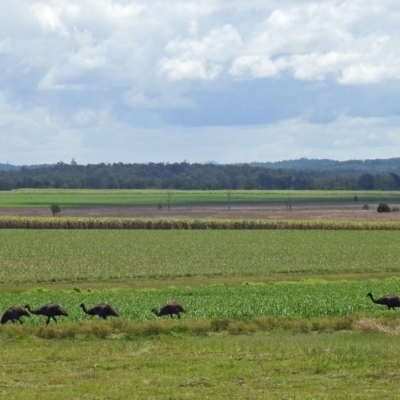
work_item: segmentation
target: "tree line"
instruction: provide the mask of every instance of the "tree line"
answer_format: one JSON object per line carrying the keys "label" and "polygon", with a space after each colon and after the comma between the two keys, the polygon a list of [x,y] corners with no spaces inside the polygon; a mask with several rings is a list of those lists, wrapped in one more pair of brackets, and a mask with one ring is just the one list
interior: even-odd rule
{"label": "tree line", "polygon": [[355,173],[351,175],[332,175],[324,171],[268,168],[246,164],[236,165],[232,164],[224,165],[189,163],[185,162],[173,163],[123,164],[125,163],[79,165],[74,162],[66,163],[60,162],[52,166],[22,167],[17,170],[0,171],[0,190],[8,190],[24,188],[112,189],[165,189],[198,190],[255,189],[284,190],[288,189],[305,190],[400,190],[400,176],[394,172],[380,173]]}

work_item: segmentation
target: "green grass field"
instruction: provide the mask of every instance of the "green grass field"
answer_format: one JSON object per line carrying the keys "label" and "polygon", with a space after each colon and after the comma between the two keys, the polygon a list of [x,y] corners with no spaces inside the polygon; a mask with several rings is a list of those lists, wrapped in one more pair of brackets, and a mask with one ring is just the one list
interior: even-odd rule
{"label": "green grass field", "polygon": [[[0,207],[48,207],[52,204],[57,204],[61,207],[108,206],[156,206],[160,204],[166,205],[169,201],[171,206],[179,206],[222,204],[226,204],[228,199],[227,191],[223,190],[213,191],[189,191],[167,190],[81,190],[56,189],[23,189],[17,190],[0,192]],[[400,203],[400,191],[295,191],[259,190],[231,190],[230,195],[230,203],[235,204],[242,204],[279,203],[288,201],[297,202],[345,202],[354,203],[354,196],[358,196],[358,203],[387,201]]]}
{"label": "green grass field", "polygon": [[277,274],[283,275],[281,279],[287,279],[300,274],[308,276],[318,275],[349,274],[396,273],[400,271],[400,247],[397,242],[397,231],[337,231],[297,230],[237,231],[233,230],[193,231],[168,230],[14,230],[0,230],[0,282],[4,284],[10,283],[72,281],[106,281],[122,279],[155,278],[239,276],[259,278]]}
{"label": "green grass field", "polygon": [[132,340],[44,340],[40,339],[7,341],[7,345],[2,346],[1,355],[0,394],[7,399],[143,399],[248,399],[252,400],[279,399],[380,399],[399,399],[400,342],[399,337],[358,332],[332,334],[285,334],[189,336],[181,335],[156,337],[150,340],[143,338]]}
{"label": "green grass field", "polygon": [[[399,398],[400,313],[372,303],[366,294],[371,291],[376,297],[388,293],[400,293],[400,250],[397,231],[383,230],[269,230],[265,231],[243,230],[44,230],[0,229],[0,312],[13,304],[37,306],[50,302],[58,302],[68,309],[69,315],[45,326],[45,317],[33,315],[21,324],[0,325],[0,396],[9,399],[219,399],[228,396],[233,399],[346,399]],[[103,301],[111,303],[119,310],[121,317],[106,321],[83,314],[78,305],[83,302],[90,306]],[[149,311],[172,299],[180,300],[188,310],[181,319],[157,318]]]}

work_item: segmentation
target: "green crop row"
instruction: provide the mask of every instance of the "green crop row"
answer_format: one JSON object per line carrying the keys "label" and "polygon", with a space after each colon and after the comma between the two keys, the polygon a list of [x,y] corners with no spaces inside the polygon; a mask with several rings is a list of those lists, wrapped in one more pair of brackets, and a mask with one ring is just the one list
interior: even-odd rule
{"label": "green crop row", "polygon": [[189,231],[169,230],[18,230],[0,230],[0,283],[46,282],[65,281],[106,281],[118,279],[187,277],[189,283],[191,277],[214,276],[260,276],[267,277],[274,274],[293,275],[299,274],[320,275],[355,273],[396,273],[400,271],[400,249],[396,232],[386,231],[262,230],[195,230]]}
{"label": "green crop row", "polygon": [[0,229],[90,229],[153,230],[280,230],[284,229],[295,230],[400,230],[400,222],[370,222],[348,221],[303,220],[259,220],[217,219],[172,219],[150,218],[77,218],[73,217],[65,218],[4,217],[0,217]]}
{"label": "green crop row", "polygon": [[213,204],[226,204],[229,197],[229,204],[252,204],[284,202],[289,200],[293,202],[353,202],[356,195],[358,203],[387,201],[399,203],[400,199],[400,191],[340,191],[274,190],[222,190],[208,191],[196,190],[192,191],[180,190],[82,190],[54,189],[22,189],[18,190],[0,192],[0,207],[48,207],[55,202],[62,207],[85,206],[156,206],[160,204],[180,205]]}
{"label": "green crop row", "polygon": [[[69,317],[59,317],[59,322],[75,322],[99,318],[85,315],[79,306],[83,302],[89,307],[101,302],[108,302],[118,309],[121,318],[128,320],[147,321],[157,318],[151,312],[152,307],[159,307],[173,299],[180,301],[186,308],[186,312],[181,318],[188,319],[206,319],[229,318],[241,320],[263,317],[276,317],[305,318],[359,315],[373,315],[386,310],[386,308],[372,303],[366,295],[371,292],[378,296],[388,293],[399,292],[400,283],[399,279],[388,279],[380,281],[373,280],[354,282],[309,282],[258,284],[227,285],[187,288],[172,288],[160,290],[114,291],[95,291],[75,289],[70,291],[37,290],[19,293],[8,293],[0,295],[0,309],[4,311],[11,305],[22,305],[29,304],[34,308],[50,302],[59,303],[69,311]],[[44,324],[44,317],[33,315],[25,321],[30,324]]]}

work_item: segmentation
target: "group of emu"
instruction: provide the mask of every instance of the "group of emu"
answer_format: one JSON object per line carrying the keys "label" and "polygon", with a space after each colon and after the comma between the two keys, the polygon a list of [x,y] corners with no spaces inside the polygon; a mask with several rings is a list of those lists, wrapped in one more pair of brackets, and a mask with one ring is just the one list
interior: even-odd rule
{"label": "group of emu", "polygon": [[[16,321],[23,323],[21,319],[22,316],[30,317],[30,314],[47,316],[46,324],[48,324],[52,318],[57,323],[56,317],[61,316],[68,316],[67,310],[58,304],[51,303],[34,310],[28,305],[24,307],[14,306],[9,307],[4,313],[1,319],[1,324],[5,324],[9,321],[15,322]],[[107,319],[107,317],[112,316],[118,317],[119,315],[118,311],[113,307],[105,303],[101,303],[89,309],[88,310],[83,302],[80,306],[85,314],[94,316],[98,316],[103,319]],[[158,317],[166,315],[170,315],[172,319],[174,314],[180,318],[180,313],[184,313],[185,311],[184,307],[176,301],[170,301],[159,310],[154,307],[151,311]]]}
{"label": "group of emu", "polygon": [[[1,319],[1,324],[5,324],[9,321],[22,323],[21,317],[24,316],[30,317],[30,314],[47,316],[46,324],[48,324],[52,318],[57,324],[56,316],[68,316],[68,313],[65,308],[57,304],[51,303],[34,310],[28,305],[24,307],[16,306],[11,306],[6,310]],[[88,310],[83,302],[80,306],[85,314],[94,316],[98,316],[103,319],[107,319],[107,317],[112,316],[118,317],[119,315],[118,311],[113,307],[105,303],[101,303],[89,309]],[[184,313],[185,311],[184,307],[179,303],[175,301],[170,301],[159,310],[153,308],[151,311],[157,316],[170,315],[172,319],[174,314],[180,318],[180,313]],[[383,305],[390,309],[400,308],[400,298],[395,295],[386,295],[374,300],[372,293],[368,293],[367,296],[371,299],[373,303]]]}

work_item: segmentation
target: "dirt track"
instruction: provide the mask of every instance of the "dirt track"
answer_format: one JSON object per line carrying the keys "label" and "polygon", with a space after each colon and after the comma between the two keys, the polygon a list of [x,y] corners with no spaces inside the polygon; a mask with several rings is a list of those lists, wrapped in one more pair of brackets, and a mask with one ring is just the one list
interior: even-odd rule
{"label": "dirt track", "polygon": [[[359,221],[395,221],[400,222],[400,212],[380,213],[376,212],[377,204],[371,204],[369,210],[362,210],[362,204],[324,204],[309,203],[302,205],[292,206],[292,210],[287,210],[284,205],[231,206],[229,211],[227,206],[209,207],[173,207],[169,210],[165,209],[159,210],[155,207],[98,207],[76,208],[63,208],[59,216],[70,217],[90,217],[94,218],[103,217],[160,218],[188,218],[192,219],[201,218],[214,219],[218,218],[225,219],[276,219],[299,220],[336,220]],[[5,208],[0,210],[0,216],[39,216],[48,217],[52,215],[49,208]]]}

